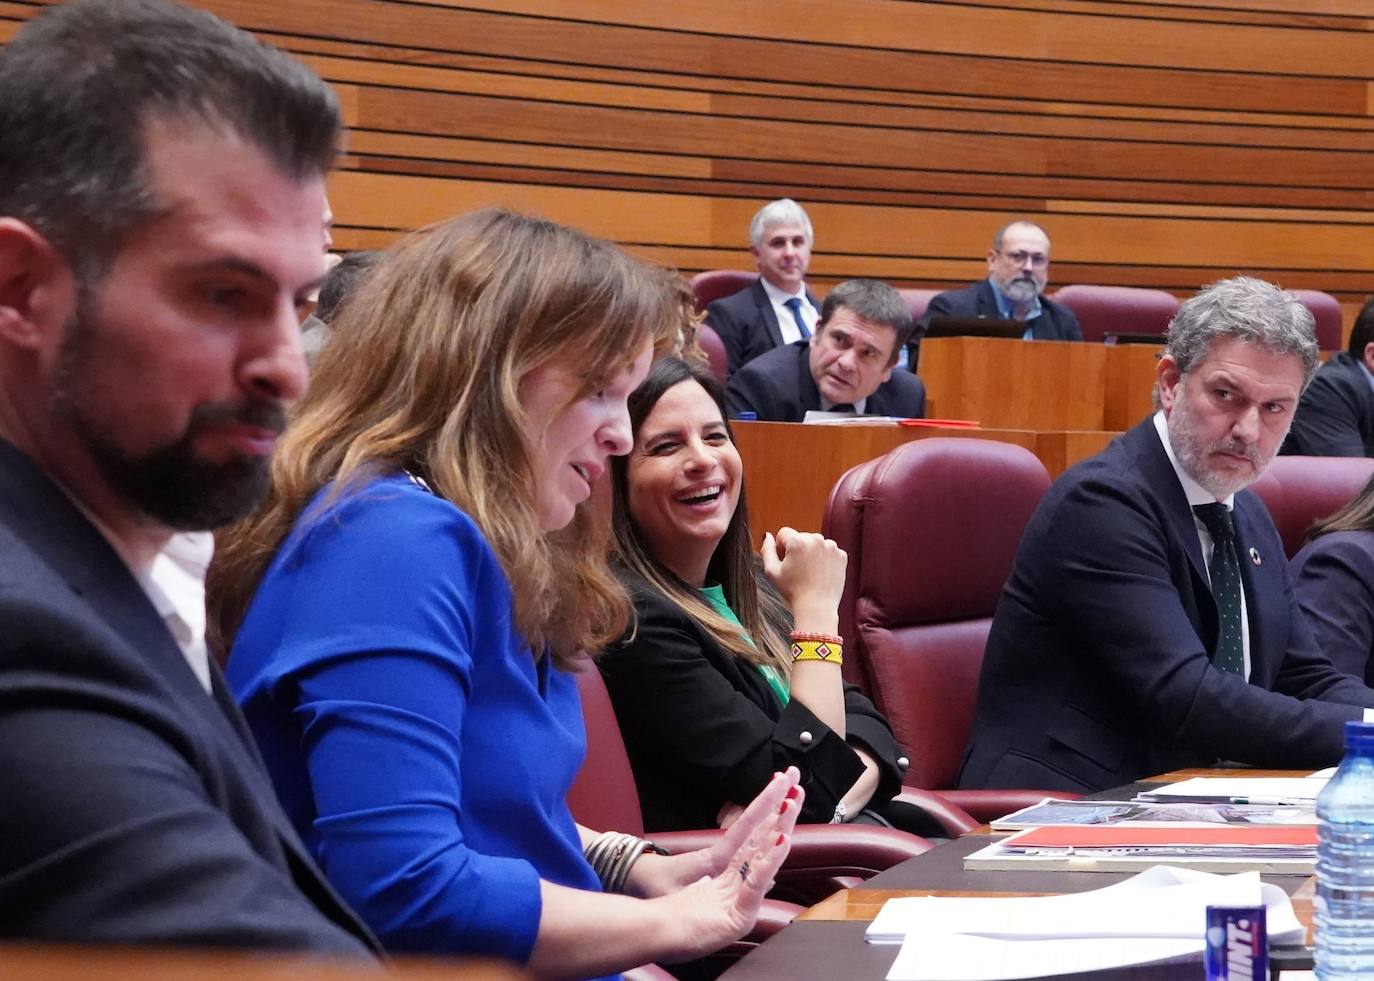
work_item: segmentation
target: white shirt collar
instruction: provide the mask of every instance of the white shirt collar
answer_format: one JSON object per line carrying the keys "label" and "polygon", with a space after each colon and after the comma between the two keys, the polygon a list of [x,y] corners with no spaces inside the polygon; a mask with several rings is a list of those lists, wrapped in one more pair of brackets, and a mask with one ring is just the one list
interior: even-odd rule
{"label": "white shirt collar", "polygon": [[54,481],[67,497],[106,540],[124,562],[166,625],[194,673],[207,692],[211,692],[211,678],[206,640],[205,576],[214,551],[214,535],[209,531],[176,533],[171,537],[148,568],[135,566],[116,544],[116,540],[100,519],[60,482]]}
{"label": "white shirt collar", "polygon": [[159,553],[150,569],[136,573],[138,581],[168,628],[195,675],[207,692],[212,689],[208,650],[206,643],[205,574],[213,554],[214,540],[211,532],[183,532],[173,536]]}
{"label": "white shirt collar", "polygon": [[790,298],[800,298],[809,306],[804,283],[799,286],[798,290],[793,293],[789,293],[777,287],[761,275],[759,281],[762,285],[770,301],[776,305],[784,304]]}
{"label": "white shirt collar", "polygon": [[[1173,449],[1168,433],[1167,418],[1161,409],[1154,414],[1153,421],[1158,435],[1165,451],[1184,492],[1190,506],[1217,503],[1216,497],[1200,485],[1184,470]],[[1219,502],[1226,505],[1229,510],[1234,508],[1234,492]]]}

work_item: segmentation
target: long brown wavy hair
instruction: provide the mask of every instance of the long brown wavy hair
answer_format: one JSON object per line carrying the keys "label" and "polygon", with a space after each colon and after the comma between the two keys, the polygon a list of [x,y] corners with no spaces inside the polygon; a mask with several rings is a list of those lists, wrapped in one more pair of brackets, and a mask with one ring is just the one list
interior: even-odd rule
{"label": "long brown wavy hair", "polygon": [[[723,618],[701,593],[672,572],[662,559],[652,552],[630,513],[629,457],[615,457],[611,462],[613,504],[612,528],[615,559],[701,624],[724,649],[751,663],[769,665],[789,676],[792,662],[788,651],[792,617],[779,593],[760,575],[759,563],[753,551],[744,482],[741,477],[735,511],[708,564],[707,578],[721,583],[726,600],[743,627]],[[730,441],[734,441],[722,385],[704,364],[669,356],[655,363],[643,383],[629,397],[630,426],[637,443],[643,424],[661,398],[676,385],[686,382],[699,384],[718,407]]]}
{"label": "long brown wavy hair", "polygon": [[531,445],[517,387],[529,370],[550,361],[575,369],[584,384],[571,401],[587,397],[624,370],[648,341],[661,351],[684,334],[684,292],[677,275],[631,258],[615,246],[554,223],[499,210],[484,210],[413,232],[386,252],[360,289],[345,300],[317,360],[309,392],[296,407],[272,460],[270,487],[262,508],[222,534],[207,585],[210,619],[227,649],[278,546],[313,496],[327,484],[336,498],[380,474],[403,469],[423,478],[433,491],[466,512],[484,532],[511,584],[517,626],[538,656],[548,648],[558,668],[572,668],[583,650],[595,651],[622,633],[629,614],[628,599],[608,568],[605,520],[584,504],[568,527],[549,535],[540,531]]}

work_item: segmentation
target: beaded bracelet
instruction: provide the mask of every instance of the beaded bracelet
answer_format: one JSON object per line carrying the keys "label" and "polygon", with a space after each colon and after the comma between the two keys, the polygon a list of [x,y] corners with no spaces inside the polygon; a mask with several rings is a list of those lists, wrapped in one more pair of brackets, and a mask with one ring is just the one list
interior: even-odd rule
{"label": "beaded bracelet", "polygon": [[615,832],[603,832],[585,849],[584,856],[602,884],[603,891],[607,893],[622,893],[631,869],[641,855],[647,851],[662,855],[670,854],[667,850],[647,840],[627,834]]}
{"label": "beaded bracelet", "polygon": [[839,646],[843,646],[843,638],[837,634],[818,632],[792,631],[789,635],[789,639],[793,641],[811,641],[824,642]]}
{"label": "beaded bracelet", "polygon": [[827,641],[802,640],[793,640],[791,646],[791,655],[794,663],[805,661],[822,661],[839,665],[843,664],[843,644]]}

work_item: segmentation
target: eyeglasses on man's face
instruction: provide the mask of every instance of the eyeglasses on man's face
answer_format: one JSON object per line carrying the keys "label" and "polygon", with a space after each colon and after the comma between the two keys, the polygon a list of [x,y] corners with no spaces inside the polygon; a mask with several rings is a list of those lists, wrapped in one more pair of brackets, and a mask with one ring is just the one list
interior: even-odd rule
{"label": "eyeglasses on man's face", "polygon": [[1039,269],[1044,268],[1048,265],[1049,257],[1047,253],[1029,252],[1022,250],[1008,252],[1001,250],[996,250],[1001,256],[1015,266],[1022,267],[1029,261],[1032,267]]}

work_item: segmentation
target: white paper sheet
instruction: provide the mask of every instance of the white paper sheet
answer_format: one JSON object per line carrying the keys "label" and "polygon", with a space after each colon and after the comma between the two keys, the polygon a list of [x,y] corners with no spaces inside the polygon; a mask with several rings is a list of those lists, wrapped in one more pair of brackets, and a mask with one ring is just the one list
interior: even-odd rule
{"label": "white paper sheet", "polygon": [[1102,890],[1061,896],[1021,898],[915,897],[889,900],[866,933],[871,942],[898,942],[903,936],[902,949],[887,976],[888,981],[982,981],[1024,978],[1106,969],[1191,956],[1203,951],[1206,905],[1266,905],[1271,941],[1298,941],[1304,934],[1287,897],[1278,886],[1262,885],[1257,873],[1220,876],[1160,866]]}
{"label": "white paper sheet", "polygon": [[1257,804],[1299,802],[1311,804],[1327,781],[1327,777],[1199,777],[1153,788],[1138,795],[1141,800],[1192,799],[1249,802]]}

